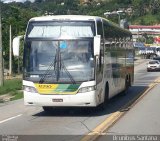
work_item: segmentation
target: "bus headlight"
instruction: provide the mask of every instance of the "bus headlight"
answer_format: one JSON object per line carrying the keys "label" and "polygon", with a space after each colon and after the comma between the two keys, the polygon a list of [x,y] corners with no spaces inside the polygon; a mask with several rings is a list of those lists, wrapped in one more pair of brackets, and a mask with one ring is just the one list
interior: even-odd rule
{"label": "bus headlight", "polygon": [[87,86],[89,87],[84,87],[80,88],[78,92],[81,93],[83,93],[91,91],[96,90],[96,86]]}
{"label": "bus headlight", "polygon": [[24,86],[23,84],[23,90],[28,92],[37,93],[37,91],[34,87],[28,86]]}

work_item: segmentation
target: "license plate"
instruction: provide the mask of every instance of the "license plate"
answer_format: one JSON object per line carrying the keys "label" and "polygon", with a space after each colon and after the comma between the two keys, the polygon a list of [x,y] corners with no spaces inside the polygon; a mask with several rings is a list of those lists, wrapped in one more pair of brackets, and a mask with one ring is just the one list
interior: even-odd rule
{"label": "license plate", "polygon": [[63,102],[63,99],[52,99],[53,102]]}

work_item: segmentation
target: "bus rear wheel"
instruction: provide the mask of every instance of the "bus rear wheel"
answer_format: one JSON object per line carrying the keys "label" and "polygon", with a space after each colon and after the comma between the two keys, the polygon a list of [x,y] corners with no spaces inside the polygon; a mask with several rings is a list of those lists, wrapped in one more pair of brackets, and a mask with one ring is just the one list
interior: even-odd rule
{"label": "bus rear wheel", "polygon": [[122,96],[127,94],[127,92],[129,88],[131,85],[130,77],[126,77],[125,84],[125,89],[120,93]]}

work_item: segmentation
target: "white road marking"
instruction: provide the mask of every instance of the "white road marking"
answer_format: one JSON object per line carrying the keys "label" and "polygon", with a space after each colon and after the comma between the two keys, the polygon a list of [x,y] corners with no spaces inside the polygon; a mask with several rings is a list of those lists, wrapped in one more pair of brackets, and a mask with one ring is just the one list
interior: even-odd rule
{"label": "white road marking", "polygon": [[0,124],[8,121],[19,117],[23,115],[21,114],[18,115],[13,117],[0,121]]}

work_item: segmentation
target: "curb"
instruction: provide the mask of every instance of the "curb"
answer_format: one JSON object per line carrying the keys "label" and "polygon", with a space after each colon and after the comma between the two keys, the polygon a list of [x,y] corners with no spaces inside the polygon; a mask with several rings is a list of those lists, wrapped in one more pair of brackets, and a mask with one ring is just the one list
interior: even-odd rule
{"label": "curb", "polygon": [[15,97],[9,94],[3,94],[5,95],[0,95],[0,103],[2,103],[7,102],[11,100],[11,98]]}

